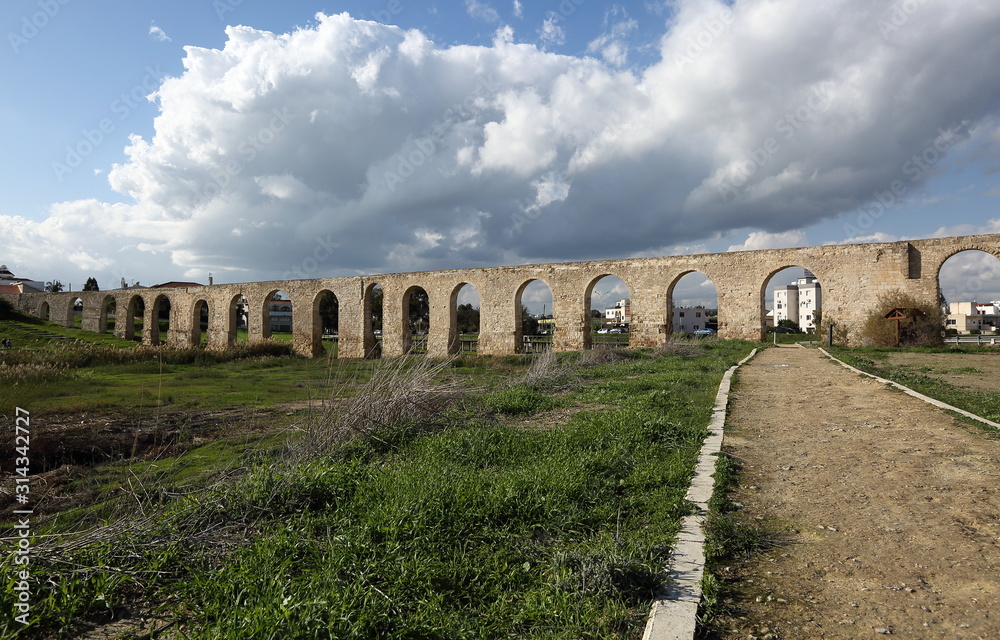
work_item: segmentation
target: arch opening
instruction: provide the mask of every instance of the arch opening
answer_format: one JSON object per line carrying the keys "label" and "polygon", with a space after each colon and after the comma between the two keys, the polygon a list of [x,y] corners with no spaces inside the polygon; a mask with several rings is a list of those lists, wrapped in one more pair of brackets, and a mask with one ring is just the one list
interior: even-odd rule
{"label": "arch opening", "polygon": [[43,302],[39,309],[39,317],[44,321],[50,321],[50,306],[48,302]]}
{"label": "arch opening", "polygon": [[763,285],[761,294],[762,324],[768,334],[775,334],[775,341],[795,342],[801,340],[814,340],[822,325],[823,297],[822,284],[817,276],[808,268],[794,265],[780,268],[772,272]]}
{"label": "arch opening", "polygon": [[145,302],[141,296],[134,296],[129,302],[126,313],[126,324],[123,337],[127,340],[141,340],[145,323]]}
{"label": "arch opening", "polygon": [[621,348],[628,347],[630,342],[631,314],[631,295],[629,287],[620,277],[612,274],[605,274],[593,280],[588,287],[585,296],[585,308],[587,312],[588,320],[584,328],[584,344],[592,348]]}
{"label": "arch opening", "polygon": [[675,336],[682,336],[704,338],[716,335],[719,329],[719,308],[717,288],[711,278],[699,271],[690,271],[681,275],[671,284],[667,295],[668,323],[669,333]]}
{"label": "arch opening", "polygon": [[151,344],[156,345],[162,344],[168,342],[171,325],[171,304],[169,298],[165,295],[158,295],[154,301],[152,311],[152,319],[153,321],[150,333]]}
{"label": "arch opening", "polygon": [[381,358],[382,352],[382,340],[384,293],[380,284],[373,283],[365,287],[363,301],[363,335],[364,357],[371,359]]}
{"label": "arch opening", "polygon": [[82,298],[77,297],[73,301],[69,311],[68,326],[80,329],[82,328],[82,324],[84,308],[84,303]]}
{"label": "arch opening", "polygon": [[287,342],[292,340],[294,308],[293,302],[285,291],[278,289],[269,292],[262,304],[261,314],[262,322],[261,326],[263,339],[269,338],[279,341]]}
{"label": "arch opening", "polygon": [[430,329],[430,301],[426,290],[419,286],[415,286],[408,289],[403,298],[403,353],[412,354],[427,354],[428,337]]}
{"label": "arch opening", "polygon": [[206,346],[208,339],[208,333],[210,325],[210,311],[208,302],[205,300],[198,300],[193,307],[192,328],[192,344],[195,346]]}
{"label": "arch opening", "polygon": [[249,306],[245,297],[241,294],[236,294],[230,300],[227,307],[226,321],[225,342],[229,347],[240,343],[244,344],[248,342],[248,332]]}
{"label": "arch opening", "polygon": [[531,279],[522,284],[515,293],[514,308],[520,319],[515,325],[515,351],[519,353],[538,353],[551,349],[553,337],[557,328],[553,310],[553,297],[551,289],[545,281],[538,279]]}
{"label": "arch opening", "polygon": [[103,300],[100,322],[101,333],[115,333],[117,318],[117,302],[113,296],[108,296]]}
{"label": "arch opening", "polygon": [[996,336],[1000,330],[1000,259],[985,251],[972,249],[955,253],[942,263],[937,275],[938,300],[941,305],[946,338],[981,336]]}
{"label": "arch opening", "polygon": [[474,285],[467,283],[461,283],[453,290],[449,306],[450,310],[449,353],[477,353],[481,321],[480,314],[481,298],[478,290]]}
{"label": "arch opening", "polygon": [[315,352],[321,351],[329,357],[336,358],[338,354],[339,336],[339,299],[331,290],[321,290],[315,297],[313,303],[313,332],[312,339]]}

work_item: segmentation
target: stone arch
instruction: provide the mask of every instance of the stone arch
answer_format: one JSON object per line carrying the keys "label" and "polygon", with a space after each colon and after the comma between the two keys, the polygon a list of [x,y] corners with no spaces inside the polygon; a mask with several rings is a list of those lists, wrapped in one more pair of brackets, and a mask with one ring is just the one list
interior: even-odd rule
{"label": "stone arch", "polygon": [[[240,342],[244,342],[248,341],[249,326],[249,305],[245,296],[241,293],[237,293],[231,297],[226,307],[226,321],[224,333],[224,343],[228,346],[232,346]],[[240,338],[241,334],[243,337],[242,341]]]}
{"label": "stone arch", "polygon": [[[631,295],[632,289],[624,279],[614,273],[608,272],[592,278],[586,288],[584,298],[584,312],[586,319],[583,329],[584,334],[584,348],[590,348],[596,345],[607,346],[622,346],[627,347],[629,343],[628,327],[631,323]],[[594,308],[594,293],[599,283],[611,277],[620,282],[625,288],[624,294],[626,298],[619,298],[613,302],[616,306],[624,300],[625,304],[621,307],[620,321],[614,323],[616,330],[624,330],[624,334],[616,331],[616,337],[624,335],[624,340],[611,340],[595,339],[592,309]],[[608,301],[602,299],[599,303],[602,325],[606,312]],[[597,334],[602,336],[611,334]]]}
{"label": "stone arch", "polygon": [[[823,276],[812,268],[797,264],[784,264],[771,269],[761,284],[759,294],[760,298],[759,313],[762,340],[766,338],[770,326],[775,326],[783,319],[790,319],[797,324],[805,331],[815,333],[818,329],[821,322],[821,314],[823,306],[823,297],[828,293],[822,290]],[[794,285],[790,282],[786,284],[774,283],[774,286],[787,289],[784,296],[776,296],[774,300],[768,291],[772,288],[772,280],[786,271],[789,278],[794,277],[799,284],[795,284],[796,291],[788,289]],[[815,288],[809,286],[801,287],[801,279],[810,276],[817,281]],[[773,319],[768,318],[768,307],[771,307]],[[795,300],[793,308],[789,308],[792,304],[793,292]],[[789,305],[779,309],[778,304]]]}
{"label": "stone arch", "polygon": [[50,319],[51,312],[49,303],[47,301],[43,301],[39,307],[38,316],[41,319],[45,321],[49,321]]}
{"label": "stone arch", "polygon": [[940,272],[947,262],[956,255],[969,251],[978,251],[989,254],[1000,260],[1000,248],[975,243],[963,244],[943,252],[933,270],[935,280],[940,284]]}
{"label": "stone arch", "polygon": [[[85,303],[82,297],[72,297],[67,311],[66,326],[69,327],[82,328],[85,308]],[[79,323],[77,322],[77,318],[79,318]]]}
{"label": "stone arch", "polygon": [[[463,352],[476,353],[478,344],[478,335],[481,327],[480,312],[482,298],[477,287],[473,283],[461,282],[454,287],[450,293],[448,305],[449,313],[448,340],[448,353],[453,354]],[[468,292],[463,294],[467,287],[471,288],[479,302],[480,306],[474,306],[471,301],[464,303],[460,303],[460,297],[465,295],[471,298]],[[459,305],[469,305],[468,309],[463,308],[460,313]]]}
{"label": "stone arch", "polygon": [[127,340],[134,340],[137,329],[141,337],[145,329],[145,321],[146,303],[142,296],[138,295],[133,295],[128,301],[126,306],[125,321],[124,326],[120,329],[115,328],[117,335]]}
{"label": "stone arch", "polygon": [[937,271],[935,284],[938,301],[942,303],[945,327],[949,335],[975,333],[995,334],[1000,326],[996,302],[1000,302],[1000,259],[994,251],[975,248],[953,252],[942,262]]}
{"label": "stone arch", "polygon": [[[535,340],[536,336],[527,335],[525,331],[531,323],[523,320],[522,310],[524,293],[534,282],[538,282],[547,288],[551,297],[553,306],[555,299],[554,292],[550,283],[541,278],[528,278],[519,285],[515,292],[513,303],[513,311],[515,315],[515,330],[514,334],[515,344],[515,352],[520,353],[548,350],[552,343],[543,339]],[[553,308],[552,319],[556,317]],[[558,330],[553,324],[552,331]],[[543,316],[548,315],[543,310]]]}
{"label": "stone arch", "polygon": [[211,316],[211,310],[209,302],[203,298],[199,298],[194,303],[191,309],[191,346],[198,347],[202,346],[202,340],[203,336],[207,338],[212,327]]}
{"label": "stone arch", "polygon": [[104,296],[101,302],[99,325],[99,333],[115,332],[118,321],[117,306],[117,299],[111,294]]}
{"label": "stone arch", "polygon": [[[665,297],[667,322],[665,329],[668,336],[675,333],[682,333],[687,334],[712,329],[709,315],[712,310],[711,303],[707,300],[708,304],[703,305],[703,309],[699,310],[697,304],[702,304],[699,300],[700,296],[679,296],[677,288],[681,281],[694,273],[705,279],[701,286],[709,282],[715,291],[716,308],[717,316],[722,316],[721,300],[718,295],[718,286],[710,274],[700,269],[688,269],[675,276],[668,286]],[[688,317],[689,312],[694,317]]]}
{"label": "stone arch", "polygon": [[[279,288],[275,288],[270,290],[261,302],[258,312],[258,317],[260,318],[261,336],[265,340],[272,337],[273,332],[291,333],[294,325],[294,302],[285,290]],[[284,294],[288,299],[274,299],[280,294]]]}
{"label": "stone arch", "polygon": [[[173,323],[171,300],[167,294],[159,294],[154,297],[150,312],[147,314],[150,326],[144,329],[144,334],[149,335],[149,344],[156,346],[157,345],[169,343],[169,332]],[[167,335],[166,340],[162,337],[165,331]]]}
{"label": "stone arch", "polygon": [[322,354],[326,347],[324,336],[331,336],[329,354],[333,357],[337,357],[338,353],[337,347],[339,338],[339,298],[333,290],[325,288],[317,292],[312,301],[312,313],[313,317],[311,338],[312,346],[311,353]]}
{"label": "stone arch", "polygon": [[402,337],[402,354],[427,354],[427,338],[431,329],[430,322],[430,296],[426,288],[419,285],[410,285],[404,292],[400,300],[402,324],[400,328]]}
{"label": "stone arch", "polygon": [[382,335],[382,324],[384,317],[384,289],[379,282],[373,282],[364,287],[363,294],[363,342],[365,358],[380,358],[382,351],[381,339]]}

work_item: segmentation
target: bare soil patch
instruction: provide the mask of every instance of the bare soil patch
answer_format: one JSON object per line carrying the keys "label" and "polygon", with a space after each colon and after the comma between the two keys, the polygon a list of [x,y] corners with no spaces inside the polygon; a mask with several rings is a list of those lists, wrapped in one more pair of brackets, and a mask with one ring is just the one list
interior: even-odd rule
{"label": "bare soil patch", "polygon": [[[94,497],[87,492],[77,493],[67,490],[75,481],[88,475],[97,466],[123,461],[153,460],[176,456],[187,450],[228,436],[257,434],[275,430],[271,418],[277,411],[257,410],[251,413],[236,409],[214,410],[166,409],[154,410],[144,409],[128,412],[51,413],[41,419],[33,416],[31,438],[31,465],[35,514],[40,515],[73,507]],[[0,510],[11,509],[14,504],[13,482],[5,482],[13,473],[14,457],[9,455],[0,461],[0,477],[5,479],[0,490]],[[13,452],[13,429],[0,441],[0,447]]]}
{"label": "bare soil patch", "polygon": [[731,498],[744,506],[738,517],[750,523],[765,524],[781,534],[785,542],[769,552],[727,569],[728,591],[723,594],[725,613],[713,638],[875,638],[887,635],[906,638],[1000,638],[1000,493],[1000,442],[932,407],[873,380],[853,374],[813,350],[792,347],[765,350],[738,372],[737,385],[732,396],[724,449],[744,463],[739,487]]}
{"label": "bare soil patch", "polygon": [[953,354],[941,353],[894,353],[889,355],[888,362],[896,366],[959,386],[978,391],[1000,392],[1000,386],[997,382],[1000,377],[1000,351],[991,350],[985,353],[957,353]]}

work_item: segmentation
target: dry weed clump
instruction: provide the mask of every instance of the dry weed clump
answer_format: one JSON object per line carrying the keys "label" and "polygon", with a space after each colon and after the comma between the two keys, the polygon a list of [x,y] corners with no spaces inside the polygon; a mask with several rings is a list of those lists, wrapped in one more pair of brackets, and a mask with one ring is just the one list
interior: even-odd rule
{"label": "dry weed clump", "polygon": [[558,357],[556,353],[550,350],[534,356],[528,370],[522,378],[521,383],[532,385],[541,383],[559,375],[562,373],[558,365]]}
{"label": "dry weed clump", "polygon": [[[304,428],[304,435],[293,447],[293,453],[307,459],[322,455],[341,445],[359,437],[386,444],[385,438],[392,428],[419,426],[431,426],[438,423],[443,412],[466,396],[468,390],[458,382],[441,382],[441,374],[452,366],[451,359],[437,361],[424,357],[403,357],[390,360],[382,360],[372,371],[371,378],[365,383],[333,384],[334,391],[321,412],[309,418]],[[339,389],[358,388],[356,395],[342,398]]]}
{"label": "dry weed clump", "polygon": [[54,364],[8,364],[0,361],[0,386],[7,387],[14,387],[22,385],[56,381],[67,376],[69,372],[68,367]]}
{"label": "dry weed clump", "polygon": [[705,348],[703,342],[704,338],[696,341],[684,336],[672,334],[664,345],[657,349],[658,353],[662,355],[681,357],[685,359],[699,356],[704,354]]}
{"label": "dry weed clump", "polygon": [[614,364],[621,361],[625,358],[621,353],[619,348],[597,348],[580,352],[577,362],[579,366],[587,367],[608,364]]}

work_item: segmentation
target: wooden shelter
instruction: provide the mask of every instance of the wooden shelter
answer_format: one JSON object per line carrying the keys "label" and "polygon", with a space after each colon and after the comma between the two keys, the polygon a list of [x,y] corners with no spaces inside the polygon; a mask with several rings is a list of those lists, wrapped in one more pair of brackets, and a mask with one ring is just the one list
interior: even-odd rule
{"label": "wooden shelter", "polygon": [[884,317],[885,319],[895,321],[895,346],[900,346],[900,322],[905,319],[910,319],[927,315],[918,308],[894,308],[887,313]]}

